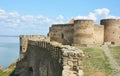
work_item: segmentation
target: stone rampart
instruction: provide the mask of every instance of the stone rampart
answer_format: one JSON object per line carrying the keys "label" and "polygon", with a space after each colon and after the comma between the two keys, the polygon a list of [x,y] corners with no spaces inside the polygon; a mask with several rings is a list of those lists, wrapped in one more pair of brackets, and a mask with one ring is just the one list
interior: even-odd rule
{"label": "stone rampart", "polygon": [[56,41],[65,45],[71,45],[73,42],[73,32],[74,32],[73,28],[73,24],[55,24],[54,26],[53,24],[51,28],[50,26],[49,38],[50,36],[50,41]]}
{"label": "stone rampart", "polygon": [[120,43],[120,19],[105,19],[101,20],[100,25],[98,25],[94,24],[94,21],[92,20],[83,19],[77,20],[72,19],[70,22],[70,24],[56,24],[51,26],[50,28],[49,35],[50,41],[56,41],[65,45],[77,45],[84,46],[93,45],[91,46],[98,45],[96,46],[102,45],[107,42],[108,43],[110,43],[114,45],[115,43],[115,45],[119,45]]}
{"label": "stone rampart", "polygon": [[18,61],[16,66],[17,66],[15,70],[15,74],[18,76],[83,76],[82,66],[82,62],[84,55],[82,51],[81,50],[71,46],[66,45],[66,46],[56,42],[50,42],[46,39],[43,39],[38,41],[30,40],[28,38],[28,42],[27,47],[28,45],[26,52],[24,53],[24,57]]}
{"label": "stone rampart", "polygon": [[104,25],[95,25],[94,28],[94,41],[93,41],[95,45],[103,45],[104,41]]}
{"label": "stone rampart", "polygon": [[45,39],[47,39],[45,36],[41,35],[20,35],[20,59],[23,58],[28,46],[28,40],[32,40],[37,41]]}

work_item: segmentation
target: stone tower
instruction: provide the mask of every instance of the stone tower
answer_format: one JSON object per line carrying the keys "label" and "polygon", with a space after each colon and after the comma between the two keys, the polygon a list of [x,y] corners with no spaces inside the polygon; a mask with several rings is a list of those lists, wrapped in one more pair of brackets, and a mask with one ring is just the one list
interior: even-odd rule
{"label": "stone tower", "polygon": [[111,44],[120,44],[120,19],[103,19],[102,21],[101,19],[101,24],[104,25],[104,42],[111,42]]}
{"label": "stone tower", "polygon": [[50,41],[56,41],[65,45],[71,45],[73,42],[73,31],[74,33],[73,26],[75,25],[71,24],[54,24],[56,25],[52,25],[50,28],[49,33]]}
{"label": "stone tower", "polygon": [[87,45],[92,44],[93,44],[94,39],[93,41],[94,31],[94,24],[93,20],[75,20],[74,25],[74,33],[73,40],[73,44],[78,45],[84,45],[89,44]]}
{"label": "stone tower", "polygon": [[28,37],[23,35],[20,35],[19,39],[20,37],[20,59],[22,59],[23,58],[25,53],[27,49],[28,39]]}

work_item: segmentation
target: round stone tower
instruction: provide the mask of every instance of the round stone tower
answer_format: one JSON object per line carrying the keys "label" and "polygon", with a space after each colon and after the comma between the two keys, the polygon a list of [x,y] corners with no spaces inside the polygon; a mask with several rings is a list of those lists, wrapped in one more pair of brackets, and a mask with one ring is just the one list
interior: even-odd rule
{"label": "round stone tower", "polygon": [[120,19],[103,19],[103,21],[102,19],[100,23],[103,25],[104,25],[104,42],[111,42],[113,44],[120,44]]}
{"label": "round stone tower", "polygon": [[86,45],[89,44],[87,45],[92,44],[94,43],[93,39],[94,31],[94,24],[93,20],[75,20],[74,25],[74,33],[73,44],[76,45]]}

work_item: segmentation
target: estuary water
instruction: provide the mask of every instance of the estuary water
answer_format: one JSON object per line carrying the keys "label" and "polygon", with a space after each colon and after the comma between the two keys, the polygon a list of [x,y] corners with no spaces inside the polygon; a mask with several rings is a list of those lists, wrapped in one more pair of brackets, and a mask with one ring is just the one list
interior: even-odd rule
{"label": "estuary water", "polygon": [[19,38],[17,37],[0,37],[0,64],[3,68],[7,68],[11,63],[16,61],[19,57]]}

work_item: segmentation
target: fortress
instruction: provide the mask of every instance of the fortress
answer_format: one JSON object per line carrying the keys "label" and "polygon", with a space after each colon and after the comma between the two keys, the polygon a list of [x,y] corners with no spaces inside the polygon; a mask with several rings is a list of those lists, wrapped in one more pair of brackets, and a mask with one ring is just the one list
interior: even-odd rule
{"label": "fortress", "polygon": [[44,36],[38,35],[21,35],[20,38],[20,56],[19,60],[16,65],[15,74],[15,76],[83,76],[82,63],[84,55],[82,51],[82,50],[76,48],[68,45],[63,45],[59,43],[55,42],[50,42],[49,39]]}
{"label": "fortress", "polygon": [[48,35],[48,37],[47,37],[40,35],[21,35],[20,38],[20,56],[19,60],[16,65],[15,74],[15,76],[83,76],[82,63],[84,55],[83,51],[81,50],[69,45],[71,45],[90,46],[108,44],[116,44],[114,45],[120,44],[120,19],[105,19],[101,20],[100,25],[98,25],[94,24],[93,20],[74,20],[72,19],[69,24],[57,24],[53,25],[50,28]]}
{"label": "fortress", "polygon": [[94,24],[93,20],[76,20],[72,19],[69,24],[55,24],[50,27],[50,31],[49,31],[48,35],[50,39],[50,41],[56,41],[61,43],[65,45],[73,45],[88,46],[100,45],[107,44],[120,44],[120,19],[104,19],[100,21],[100,25],[98,25]]}

